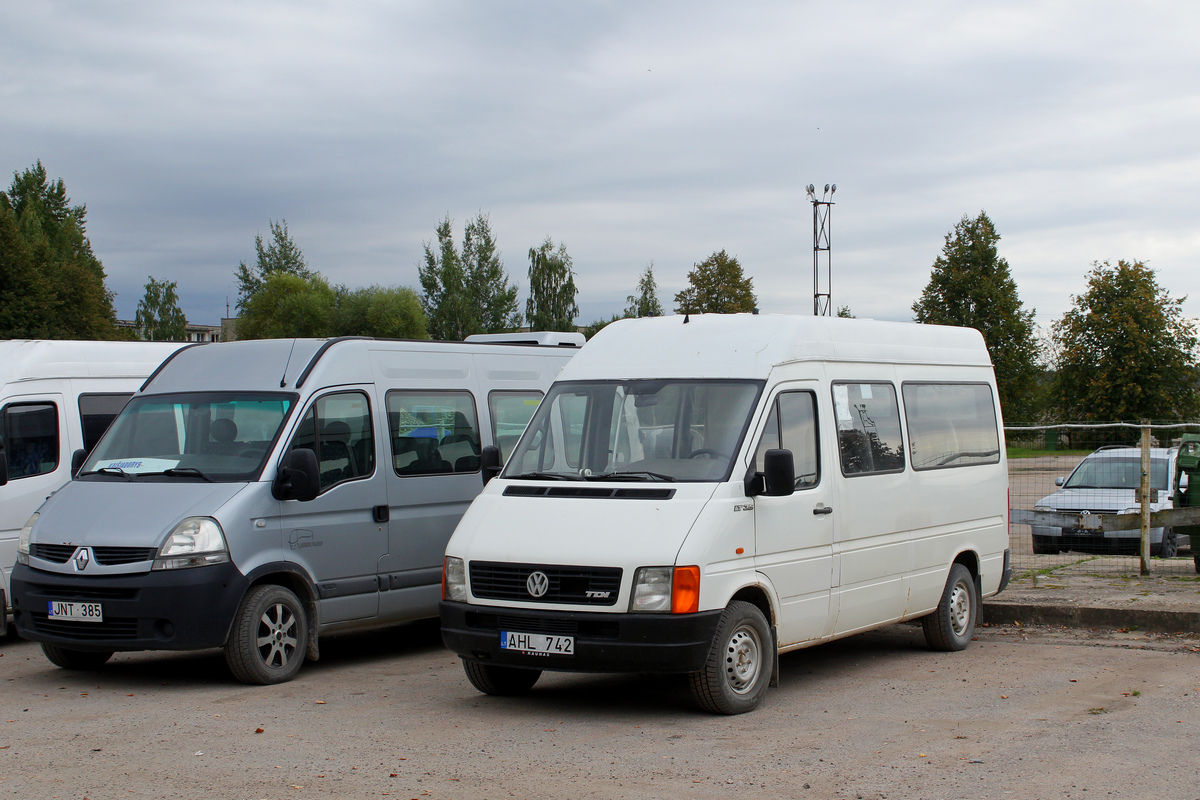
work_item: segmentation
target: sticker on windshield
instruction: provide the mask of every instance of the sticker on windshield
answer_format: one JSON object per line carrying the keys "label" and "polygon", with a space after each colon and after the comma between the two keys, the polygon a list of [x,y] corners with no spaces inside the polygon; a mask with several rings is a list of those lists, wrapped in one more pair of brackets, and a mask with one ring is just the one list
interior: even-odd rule
{"label": "sticker on windshield", "polygon": [[150,472],[161,472],[176,467],[180,463],[179,459],[145,458],[123,458],[98,461],[92,469],[96,470],[107,469],[121,470],[127,472],[145,473]]}

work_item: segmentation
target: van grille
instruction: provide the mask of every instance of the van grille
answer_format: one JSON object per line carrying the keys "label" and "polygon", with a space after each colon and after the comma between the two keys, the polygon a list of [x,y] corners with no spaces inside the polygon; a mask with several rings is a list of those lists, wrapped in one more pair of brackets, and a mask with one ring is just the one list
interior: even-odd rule
{"label": "van grille", "polygon": [[494,631],[510,631],[559,635],[570,635],[596,639],[618,639],[620,632],[620,623],[615,621],[600,620],[551,619],[531,617],[516,617],[475,612],[467,612],[466,623],[471,629]]}
{"label": "van grille", "polygon": [[[621,568],[600,568],[572,566],[523,564],[472,561],[469,566],[471,590],[476,597],[486,599],[549,603],[610,606],[615,605],[619,595],[622,573]],[[549,587],[543,596],[533,597],[527,589],[527,581],[533,572],[545,573]]]}
{"label": "van grille", "polygon": [[39,600],[82,601],[127,600],[136,599],[138,589],[122,587],[108,587],[96,585],[82,586],[64,586],[37,584],[27,584],[30,597]]}
{"label": "van grille", "polygon": [[50,619],[46,614],[34,613],[32,615],[35,631],[41,633],[79,640],[131,640],[137,638],[138,619],[134,618],[111,618],[98,623]]}
{"label": "van grille", "polygon": [[[90,548],[96,563],[101,565],[114,566],[153,560],[157,552],[157,548],[106,546],[99,546]],[[79,548],[75,545],[36,543],[31,545],[31,555],[44,560],[59,564],[66,563]]]}

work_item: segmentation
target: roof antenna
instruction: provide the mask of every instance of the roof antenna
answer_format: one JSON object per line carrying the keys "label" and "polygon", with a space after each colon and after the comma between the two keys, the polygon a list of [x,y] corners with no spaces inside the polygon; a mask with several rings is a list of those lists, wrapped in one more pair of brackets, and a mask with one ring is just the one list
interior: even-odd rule
{"label": "roof antenna", "polygon": [[294,351],[296,341],[293,337],[291,349],[289,350],[289,354],[281,379],[280,388],[284,388],[286,385],[286,375],[288,367],[290,364],[290,360]]}

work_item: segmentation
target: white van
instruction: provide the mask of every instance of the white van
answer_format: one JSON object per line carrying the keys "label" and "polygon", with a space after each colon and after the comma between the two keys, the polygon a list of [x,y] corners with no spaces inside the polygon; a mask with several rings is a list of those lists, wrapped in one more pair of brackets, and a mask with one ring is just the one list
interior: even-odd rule
{"label": "white van", "polygon": [[16,556],[17,535],[28,518],[49,495],[69,480],[72,455],[76,450],[90,451],[131,395],[166,357],[182,347],[184,343],[0,340],[0,574],[0,638],[5,634],[9,592],[9,579]]}
{"label": "white van", "polygon": [[542,670],[687,674],[699,705],[716,713],[740,713],[756,708],[776,674],[777,654],[904,620],[921,618],[931,647],[960,650],[971,640],[980,598],[1002,591],[1009,578],[1006,460],[993,370],[981,335],[972,329],[817,317],[730,315],[692,315],[618,321],[597,334],[559,376],[500,474],[473,503],[448,544],[441,611],[443,639],[462,659],[470,682],[487,694],[516,694],[530,689]]}
{"label": "white van", "polygon": [[560,334],[546,346],[352,338],[239,341],[183,349],[166,362],[127,404],[76,475],[24,524],[11,580],[14,623],[21,637],[40,642],[49,660],[69,670],[101,667],[115,651],[223,648],[232,673],[243,682],[266,684],[289,680],[307,658],[318,658],[318,635],[437,616],[444,547],[461,515],[517,439],[558,372],[583,342],[580,334]]}

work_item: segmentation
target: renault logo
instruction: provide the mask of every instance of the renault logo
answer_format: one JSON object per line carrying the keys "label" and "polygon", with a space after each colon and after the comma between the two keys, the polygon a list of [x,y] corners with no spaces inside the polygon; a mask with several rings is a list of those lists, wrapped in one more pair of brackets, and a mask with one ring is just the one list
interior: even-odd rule
{"label": "renault logo", "polygon": [[85,547],[80,547],[76,552],[74,556],[74,564],[76,571],[84,571],[90,562],[91,558],[89,549]]}
{"label": "renault logo", "polygon": [[549,580],[547,575],[543,572],[539,571],[535,571],[528,576],[526,583],[526,587],[528,592],[532,597],[539,598],[545,595],[549,588]]}

